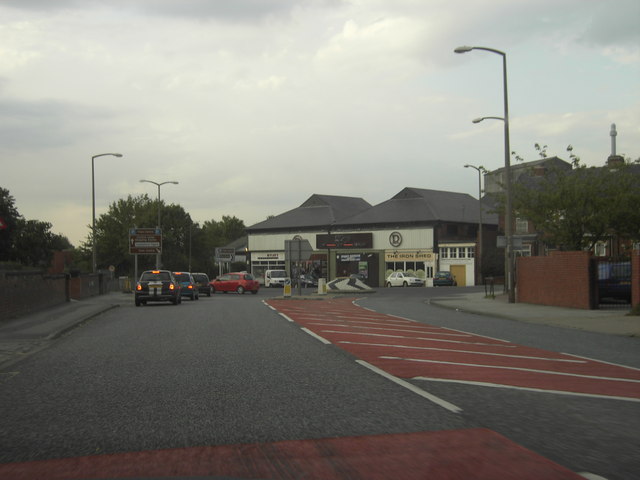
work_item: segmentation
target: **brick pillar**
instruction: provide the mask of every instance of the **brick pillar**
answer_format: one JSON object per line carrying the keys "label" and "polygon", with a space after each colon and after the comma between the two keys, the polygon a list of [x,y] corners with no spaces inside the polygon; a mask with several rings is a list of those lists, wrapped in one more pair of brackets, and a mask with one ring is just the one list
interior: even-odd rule
{"label": "brick pillar", "polygon": [[631,286],[632,294],[631,298],[632,302],[632,307],[636,306],[640,304],[640,249],[634,249],[632,252],[632,269],[631,267],[632,273]]}

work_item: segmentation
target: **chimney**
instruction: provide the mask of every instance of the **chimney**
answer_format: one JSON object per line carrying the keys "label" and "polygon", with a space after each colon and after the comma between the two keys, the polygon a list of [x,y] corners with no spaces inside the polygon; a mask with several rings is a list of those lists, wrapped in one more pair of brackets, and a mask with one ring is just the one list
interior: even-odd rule
{"label": "chimney", "polygon": [[611,140],[611,153],[607,160],[607,166],[612,167],[622,165],[624,164],[624,158],[621,156],[616,154],[616,139],[617,133],[615,124],[612,124],[610,132]]}

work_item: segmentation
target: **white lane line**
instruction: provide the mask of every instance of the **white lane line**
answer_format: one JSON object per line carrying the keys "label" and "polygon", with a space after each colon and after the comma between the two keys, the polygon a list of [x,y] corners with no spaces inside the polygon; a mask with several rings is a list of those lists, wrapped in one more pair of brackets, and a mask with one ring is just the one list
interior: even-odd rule
{"label": "white lane line", "polygon": [[400,360],[424,363],[433,363],[480,368],[486,368],[512,370],[535,373],[582,378],[610,381],[634,383],[640,383],[640,380],[611,377],[596,376],[562,372],[514,367],[500,366],[492,365],[474,364],[454,362],[441,361],[422,359],[417,359],[386,356],[380,356],[379,358],[385,359]]}
{"label": "white lane line", "polygon": [[609,399],[636,402],[640,402],[640,398],[638,398],[604,395],[605,394],[593,394],[556,390],[548,390],[539,388],[515,386],[502,384],[498,384],[486,382],[473,381],[450,379],[445,379],[419,376],[410,379],[416,381],[429,381],[445,383],[451,383],[464,384],[494,388],[501,388],[544,393],[549,393],[563,395],[602,399]]}
{"label": "white lane line", "polygon": [[577,360],[554,358],[529,356],[508,354],[493,353],[443,348],[431,347],[408,346],[404,345],[383,344],[343,341],[339,341],[335,343],[360,345],[382,347],[398,348],[407,349],[424,350],[461,353],[467,354],[493,356],[514,358],[519,359],[527,359],[548,361],[557,362],[574,363],[585,364],[588,362],[584,360]]}
{"label": "white lane line", "polygon": [[462,409],[453,404],[434,395],[429,393],[422,389],[410,383],[392,375],[362,360],[356,360],[357,363],[386,378],[399,385],[400,385],[430,401],[454,413],[458,413],[462,412]]}
{"label": "white lane line", "polygon": [[409,333],[419,333],[433,335],[438,335],[460,337],[471,337],[474,335],[466,335],[458,333],[444,333],[434,332],[422,330],[411,330],[395,328],[381,327],[376,327],[353,325],[348,324],[332,323],[309,322],[310,325],[325,326],[329,326],[351,328],[355,328],[371,330],[378,330],[393,331]]}
{"label": "white lane line", "polygon": [[605,361],[577,355],[568,353],[562,353],[565,355],[590,361],[600,363],[602,363],[622,368],[635,370],[640,371],[640,368],[638,368],[626,365],[615,363]]}
{"label": "white lane line", "polygon": [[281,316],[291,323],[295,323],[296,322],[285,314],[280,312],[278,312],[280,316]]}
{"label": "white lane line", "polygon": [[477,345],[506,348],[516,348],[515,345],[489,344],[487,343],[467,342],[455,340],[438,339],[423,337],[411,337],[395,335],[387,335],[371,333],[352,332],[338,331],[326,330],[322,330],[322,332],[327,333],[337,333],[347,335],[352,335],[371,336],[380,337],[395,338],[417,340],[421,340],[437,342],[441,342],[461,344]]}
{"label": "white lane line", "polygon": [[[507,343],[511,343],[510,341],[502,339],[495,337],[488,336],[475,333],[471,333],[472,335],[497,341]],[[466,332],[461,330],[446,328],[448,330],[454,331],[462,333],[469,333],[471,332]]]}
{"label": "white lane line", "polygon": [[325,344],[331,344],[331,342],[324,338],[318,335],[310,330],[306,328],[302,327],[301,330]]}

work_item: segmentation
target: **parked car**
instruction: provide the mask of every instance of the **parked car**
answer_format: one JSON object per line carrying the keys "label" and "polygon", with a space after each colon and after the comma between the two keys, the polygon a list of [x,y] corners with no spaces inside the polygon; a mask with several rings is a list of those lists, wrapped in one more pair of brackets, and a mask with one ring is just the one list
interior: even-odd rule
{"label": "parked car", "polygon": [[598,265],[598,288],[600,303],[611,303],[617,301],[631,302],[631,262],[603,262]]}
{"label": "parked car", "polygon": [[232,292],[236,292],[243,295],[247,290],[254,294],[258,293],[260,285],[258,281],[251,274],[244,272],[234,272],[221,275],[209,283],[212,288],[212,293],[221,292],[225,293]]}
{"label": "parked car", "polygon": [[387,278],[385,282],[385,286],[388,287],[398,286],[402,287],[417,286],[424,286],[425,281],[414,274],[409,272],[392,272]]}
{"label": "parked car", "polygon": [[181,303],[181,288],[171,272],[167,270],[150,270],[143,272],[136,286],[134,297],[136,306],[145,305],[151,301],[157,302],[168,301],[176,305]]}
{"label": "parked car", "polygon": [[175,279],[180,283],[181,289],[181,295],[189,298],[193,301],[199,299],[199,291],[197,286],[190,272],[173,272]]}
{"label": "parked car", "polygon": [[457,283],[451,272],[447,271],[439,271],[434,274],[433,280],[433,287],[440,286],[457,286]]}
{"label": "parked car", "polygon": [[305,274],[301,275],[299,280],[301,284],[302,287],[317,287],[318,285],[318,281],[313,275],[309,274]]}
{"label": "parked car", "polygon": [[211,296],[211,288],[212,288],[209,284],[210,280],[207,274],[203,273],[192,273],[192,276],[195,282],[197,287],[200,294],[204,294],[207,296]]}

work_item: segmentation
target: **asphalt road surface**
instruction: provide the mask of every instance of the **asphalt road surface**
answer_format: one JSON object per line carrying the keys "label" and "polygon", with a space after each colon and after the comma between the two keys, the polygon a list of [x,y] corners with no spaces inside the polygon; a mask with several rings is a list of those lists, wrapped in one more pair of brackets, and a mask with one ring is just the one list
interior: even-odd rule
{"label": "asphalt road surface", "polygon": [[[610,480],[640,478],[640,383],[635,383],[640,365],[639,340],[578,332],[470,315],[430,306],[428,296],[455,294],[455,289],[388,289],[366,297],[337,314],[322,300],[271,302],[274,292],[264,289],[257,295],[220,294],[176,305],[125,306],[102,315],[11,368],[0,376],[0,407],[3,411],[0,463],[58,459],[73,457],[194,447],[242,445],[443,431],[494,432],[574,472],[590,472]],[[538,378],[533,386],[506,381],[525,369],[538,371],[547,362],[562,364],[567,388],[557,381],[549,388]],[[468,376],[472,358],[467,349],[491,349],[481,354],[500,361],[501,374],[488,379]],[[381,314],[377,324],[357,323],[374,312]],[[399,346],[431,348],[407,355]],[[439,377],[420,363],[438,362]],[[511,357],[491,356],[496,348],[509,349]],[[456,358],[442,357],[453,344]],[[425,350],[438,356],[424,356]]]}

